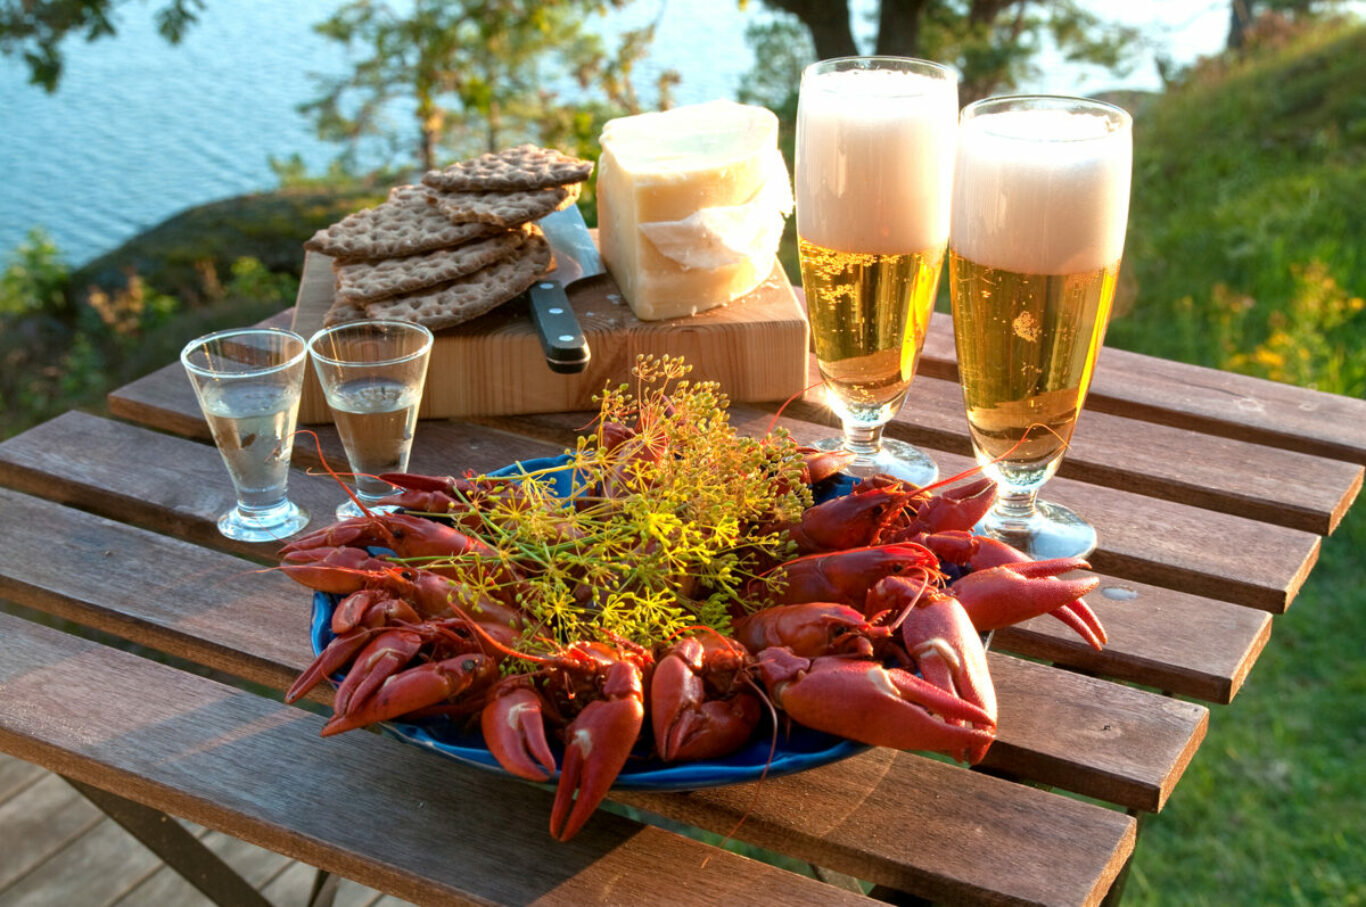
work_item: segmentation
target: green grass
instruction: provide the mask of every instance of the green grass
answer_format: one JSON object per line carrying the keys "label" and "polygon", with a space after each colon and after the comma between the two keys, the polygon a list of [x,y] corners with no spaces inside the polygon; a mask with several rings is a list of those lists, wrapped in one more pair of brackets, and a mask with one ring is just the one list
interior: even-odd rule
{"label": "green grass", "polygon": [[[1361,299],[1366,282],[1366,83],[1366,27],[1337,25],[1311,31],[1247,59],[1208,64],[1190,75],[1186,84],[1154,100],[1136,120],[1134,192],[1125,264],[1130,290],[1126,313],[1112,321],[1108,342],[1126,348],[1359,396],[1366,392],[1366,319]],[[1145,823],[1124,902],[1139,904],[1366,904],[1366,608],[1360,552],[1366,545],[1366,506],[1359,502],[1333,537],[1324,540],[1321,560],[1289,612],[1275,618],[1270,642],[1232,705],[1212,707],[1208,735],[1163,812]],[[1219,544],[1219,539],[1192,539],[1190,544]]]}
{"label": "green grass", "polygon": [[1192,73],[1185,84],[1150,103],[1136,120],[1134,180],[1123,292],[1106,340],[1111,345],[1361,396],[1366,390],[1366,319],[1361,298],[1366,292],[1366,244],[1362,243],[1366,213],[1366,63],[1366,26],[1337,25],[1314,30],[1283,46],[1239,61],[1210,63]]}

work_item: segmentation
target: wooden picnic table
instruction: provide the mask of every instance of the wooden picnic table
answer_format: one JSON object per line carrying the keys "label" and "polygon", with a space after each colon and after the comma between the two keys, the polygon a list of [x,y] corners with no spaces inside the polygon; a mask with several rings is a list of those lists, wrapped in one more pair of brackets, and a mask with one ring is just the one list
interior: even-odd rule
{"label": "wooden picnic table", "polygon": [[[0,615],[0,750],[58,772],[116,811],[161,810],[418,903],[852,902],[874,897],[982,904],[1095,904],[1120,891],[1142,817],[1161,810],[1203,741],[1211,704],[1231,704],[1271,634],[1273,616],[1289,607],[1361,486],[1366,453],[1366,402],[1106,349],[1070,454],[1045,495],[1081,512],[1098,527],[1100,589],[1088,599],[1109,630],[1110,644],[1097,654],[1047,616],[995,634],[989,663],[999,696],[1000,736],[977,771],[917,754],[874,748],[839,763],[764,782],[683,793],[617,792],[572,842],[556,843],[546,833],[551,794],[543,788],[445,760],[386,736],[361,732],[320,740],[330,690],[291,708],[280,695],[310,659],[308,591],[269,567],[275,546],[229,542],[213,522],[232,502],[231,488],[181,367],[174,363],[110,394],[111,419],[74,410],[0,444],[0,597],[24,606],[24,616]],[[448,475],[561,452],[589,419],[583,412],[420,423],[412,470]],[[928,448],[946,476],[971,466],[947,320],[940,316],[909,400],[888,433]],[[290,493],[323,524],[339,499],[333,480],[305,472],[319,460],[311,442],[297,443]],[[830,416],[814,399],[789,406],[777,421],[802,442],[829,434]],[[712,843],[725,836],[818,869],[813,877],[733,853]],[[733,423],[752,434],[767,431],[779,404],[732,406]],[[200,882],[234,904],[232,881],[212,872]],[[323,454],[344,463],[334,431],[319,428]]]}

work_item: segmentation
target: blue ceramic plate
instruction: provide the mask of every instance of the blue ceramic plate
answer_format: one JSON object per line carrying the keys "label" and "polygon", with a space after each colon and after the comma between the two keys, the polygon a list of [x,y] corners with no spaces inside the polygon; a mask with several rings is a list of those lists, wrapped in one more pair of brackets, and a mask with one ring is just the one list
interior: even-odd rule
{"label": "blue ceramic plate", "polygon": [[[624,768],[613,787],[665,791],[682,791],[747,782],[798,772],[844,759],[869,748],[865,745],[792,724],[790,733],[781,733],[772,752],[772,725],[765,719],[749,745],[725,758],[698,762],[664,763],[642,746]],[[505,774],[484,743],[479,730],[468,730],[448,719],[437,718],[411,722],[386,722],[380,726],[395,737],[450,759]],[[527,460],[490,473],[496,477],[559,470],[545,477],[552,481],[561,497],[571,494],[571,471],[566,466],[569,456]],[[330,628],[331,613],[342,597],[319,592],[314,594],[311,628],[312,645],[316,655],[334,638]],[[853,480],[841,475],[821,498],[848,493]],[[562,752],[552,744],[558,762],[562,761]]]}

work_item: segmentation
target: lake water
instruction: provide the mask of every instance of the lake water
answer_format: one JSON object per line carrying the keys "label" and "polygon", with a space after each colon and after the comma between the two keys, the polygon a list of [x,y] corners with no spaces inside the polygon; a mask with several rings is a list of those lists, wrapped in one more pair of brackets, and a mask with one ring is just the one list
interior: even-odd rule
{"label": "lake water", "polygon": [[[309,123],[294,107],[317,93],[311,75],[344,73],[349,65],[345,49],[314,34],[310,28],[342,4],[338,0],[209,0],[203,17],[179,46],[169,46],[155,32],[150,18],[159,1],[118,6],[118,37],[89,44],[71,40],[66,46],[66,72],[54,96],[27,84],[27,70],[18,59],[0,59],[0,263],[34,226],[47,230],[71,263],[87,260],[187,207],[276,185],[267,160],[299,153],[312,170],[321,170],[339,149],[314,138]],[[677,69],[684,79],[675,93],[678,104],[732,96],[754,59],[743,38],[746,24],[770,16],[756,1],[741,10],[736,0],[638,0],[602,26],[607,35],[658,17],[656,41],[635,82],[642,92],[662,69]],[[1193,4],[1179,0],[1158,0],[1129,15],[1180,63],[1217,49],[1223,40],[1228,0]],[[1157,88],[1158,80],[1150,61],[1126,77],[1068,65],[1044,55],[1046,73],[1029,88],[1078,94],[1115,87]],[[861,0],[865,11],[877,4]]]}

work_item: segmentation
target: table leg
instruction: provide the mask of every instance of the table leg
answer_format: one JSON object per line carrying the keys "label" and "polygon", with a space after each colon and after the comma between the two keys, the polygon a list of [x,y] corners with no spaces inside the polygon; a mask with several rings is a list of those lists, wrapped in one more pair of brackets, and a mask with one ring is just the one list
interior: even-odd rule
{"label": "table leg", "polygon": [[338,890],[339,878],[324,870],[318,868],[306,907],[332,907]]}
{"label": "table leg", "polygon": [[272,907],[259,892],[179,823],[162,812],[103,790],[63,776],[66,781],[212,901],[222,907]]}
{"label": "table leg", "polygon": [[1101,903],[1102,907],[1117,907],[1121,902],[1142,831],[1152,814],[1151,813],[1130,809],[1126,811],[1136,819],[1134,850],[1129,856],[1116,878],[1109,891]]}

